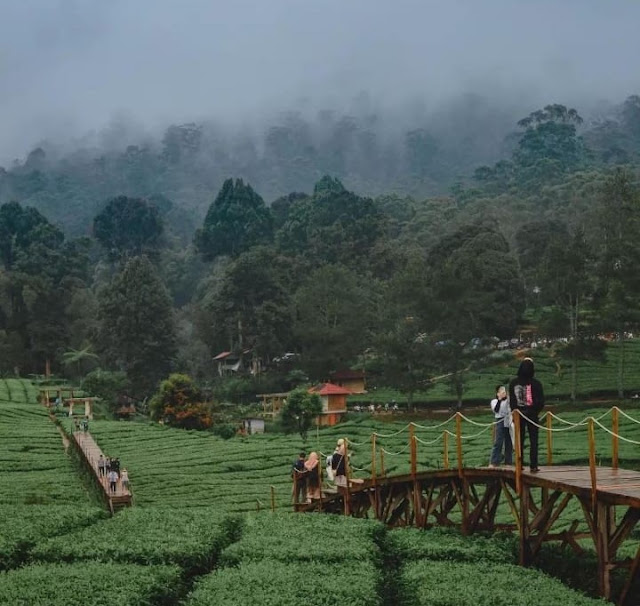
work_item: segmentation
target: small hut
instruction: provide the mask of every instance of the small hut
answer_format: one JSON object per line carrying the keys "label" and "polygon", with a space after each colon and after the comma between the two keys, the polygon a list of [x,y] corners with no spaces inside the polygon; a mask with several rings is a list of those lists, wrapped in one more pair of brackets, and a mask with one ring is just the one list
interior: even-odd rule
{"label": "small hut", "polygon": [[315,386],[309,389],[309,393],[314,393],[320,396],[322,404],[322,411],[318,418],[318,424],[321,426],[333,426],[339,422],[347,411],[346,398],[352,393],[349,389],[330,383],[324,383]]}
{"label": "small hut", "polygon": [[263,418],[255,417],[252,417],[243,419],[243,428],[245,435],[249,435],[258,434],[264,433],[265,429],[265,422]]}

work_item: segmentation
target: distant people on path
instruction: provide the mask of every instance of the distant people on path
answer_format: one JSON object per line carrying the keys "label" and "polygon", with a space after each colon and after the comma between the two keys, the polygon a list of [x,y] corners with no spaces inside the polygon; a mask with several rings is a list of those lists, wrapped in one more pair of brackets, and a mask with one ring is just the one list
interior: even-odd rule
{"label": "distant people on path", "polygon": [[531,472],[539,472],[538,461],[538,434],[539,414],[544,406],[544,399],[542,383],[534,378],[535,372],[534,364],[532,358],[525,358],[519,366],[516,377],[509,384],[509,399],[511,411],[519,411],[521,417],[520,428],[520,458],[521,466],[524,466],[524,449],[525,435],[528,431],[530,442],[530,458],[529,462]]}
{"label": "distant people on path", "polygon": [[346,466],[346,456],[345,458],[346,451],[345,440],[342,438],[338,440],[336,449],[333,455],[332,462],[332,467],[334,474],[334,481],[336,486],[347,487]]}
{"label": "distant people on path", "polygon": [[118,474],[113,470],[111,470],[108,474],[108,480],[110,485],[110,489],[111,493],[115,494],[116,492],[117,483],[118,479]]}
{"label": "distant people on path", "polygon": [[118,475],[120,472],[120,462],[118,457],[111,459],[111,469],[117,473]]}
{"label": "distant people on path", "polygon": [[98,461],[98,465],[99,477],[105,477],[106,473],[106,461],[103,455],[101,454],[100,453]]}
{"label": "distant people on path", "polygon": [[294,481],[293,486],[293,491],[294,503],[300,503],[305,501],[307,488],[305,462],[306,453],[301,451],[292,466],[291,475]]}
{"label": "distant people on path", "polygon": [[129,479],[128,472],[126,468],[123,468],[122,471],[120,478],[124,489],[129,490]]}
{"label": "distant people on path", "polygon": [[74,418],[74,424],[75,432],[79,432],[80,430],[80,424],[78,418]]}
{"label": "distant people on path", "polygon": [[495,428],[495,437],[493,447],[491,453],[489,467],[495,467],[501,464],[502,460],[502,452],[504,447],[504,461],[506,465],[512,465],[513,447],[510,430],[512,420],[509,399],[505,386],[501,385],[496,388],[496,397],[492,399],[490,405],[496,421]]}
{"label": "distant people on path", "polygon": [[306,472],[307,480],[307,503],[311,503],[312,499],[320,499],[320,471],[318,454],[315,452],[311,452],[308,459],[304,462],[304,468]]}

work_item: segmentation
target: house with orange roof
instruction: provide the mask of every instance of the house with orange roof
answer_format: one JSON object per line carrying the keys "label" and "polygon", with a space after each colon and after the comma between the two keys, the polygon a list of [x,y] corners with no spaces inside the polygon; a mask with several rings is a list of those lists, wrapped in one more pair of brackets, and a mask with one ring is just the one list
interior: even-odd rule
{"label": "house with orange roof", "polygon": [[322,404],[322,411],[318,418],[318,424],[321,426],[333,426],[339,422],[347,411],[347,407],[346,400],[347,396],[353,394],[350,390],[344,387],[330,383],[323,383],[308,389],[309,393],[315,393],[320,397]]}

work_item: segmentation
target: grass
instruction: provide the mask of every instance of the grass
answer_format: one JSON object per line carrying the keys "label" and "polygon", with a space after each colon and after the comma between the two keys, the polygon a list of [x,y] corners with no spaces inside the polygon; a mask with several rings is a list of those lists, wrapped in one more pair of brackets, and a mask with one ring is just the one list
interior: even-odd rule
{"label": "grass", "polygon": [[[515,375],[519,361],[524,355],[529,355],[535,360],[537,377],[543,382],[547,400],[567,400],[571,390],[570,364],[554,355],[552,350],[539,348],[534,350],[514,352],[506,359],[501,355],[481,369],[469,371],[465,376],[465,386],[463,402],[472,403],[487,401],[493,397],[496,385],[507,383]],[[604,362],[586,361],[579,361],[577,385],[579,398],[586,399],[608,395],[613,397],[617,393],[620,347],[617,342],[609,342],[606,349],[606,358]],[[624,345],[625,363],[624,387],[627,393],[640,392],[640,339],[627,340]],[[350,397],[349,404],[364,403],[384,404],[395,400],[399,404],[406,403],[408,396],[394,389],[380,386],[369,389],[369,393]],[[416,393],[413,397],[415,404],[451,404],[455,400],[446,379],[440,379],[429,390]]]}

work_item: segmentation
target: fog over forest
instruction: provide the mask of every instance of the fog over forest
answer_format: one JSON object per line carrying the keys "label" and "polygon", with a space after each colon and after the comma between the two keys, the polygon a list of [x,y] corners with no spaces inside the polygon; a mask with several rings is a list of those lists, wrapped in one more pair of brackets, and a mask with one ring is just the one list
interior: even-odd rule
{"label": "fog over forest", "polygon": [[435,122],[451,101],[471,92],[486,99],[488,105],[504,113],[504,125],[547,103],[557,102],[576,107],[588,118],[640,89],[640,76],[632,60],[640,51],[636,27],[640,20],[640,5],[631,2],[586,0],[518,2],[512,0],[431,2],[416,0],[389,2],[321,0],[219,1],[116,0],[105,3],[68,0],[25,0],[4,4],[0,30],[0,165],[6,166],[46,140],[50,146],[124,146],[159,137],[168,125],[212,120],[237,132],[260,133],[280,112],[294,110],[311,117],[324,108],[341,113],[374,112],[384,123],[377,126],[379,132]]}

